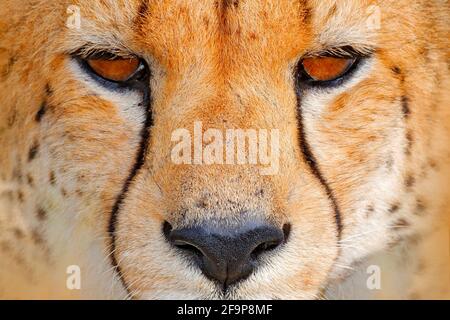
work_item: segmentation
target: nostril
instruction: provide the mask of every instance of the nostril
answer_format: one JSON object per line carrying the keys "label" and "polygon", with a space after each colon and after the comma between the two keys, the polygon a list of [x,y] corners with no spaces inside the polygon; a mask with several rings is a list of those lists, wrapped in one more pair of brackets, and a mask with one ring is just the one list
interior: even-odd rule
{"label": "nostril", "polygon": [[265,252],[268,252],[273,250],[277,248],[281,243],[281,241],[267,241],[257,246],[251,253],[252,258],[255,259]]}
{"label": "nostril", "polygon": [[228,286],[239,281],[247,278],[258,264],[257,259],[262,255],[278,248],[284,244],[289,236],[291,227],[289,223],[282,226],[276,226],[266,223],[256,224],[253,222],[240,228],[230,229],[226,228],[220,229],[215,226],[206,224],[193,227],[182,228],[174,227],[168,222],[164,222],[162,227],[164,235],[173,248],[191,260],[203,273],[208,278],[217,281],[224,287]]}
{"label": "nostril", "polygon": [[174,230],[172,226],[169,222],[165,221],[163,224],[163,233],[167,241],[174,247],[192,256],[201,257],[205,255],[198,245],[195,239],[195,233],[187,229]]}
{"label": "nostril", "polygon": [[202,258],[203,254],[201,250],[195,246],[189,243],[182,241],[174,241],[173,244],[175,247],[185,252],[187,252],[191,254]]}
{"label": "nostril", "polygon": [[253,260],[255,260],[261,255],[266,252],[272,251],[273,250],[277,248],[284,243],[286,243],[289,237],[291,229],[291,225],[287,223],[283,225],[282,229],[282,233],[281,235],[281,230],[277,232],[273,233],[273,230],[271,234],[272,239],[265,241],[261,243],[254,249],[253,250],[250,255]]}

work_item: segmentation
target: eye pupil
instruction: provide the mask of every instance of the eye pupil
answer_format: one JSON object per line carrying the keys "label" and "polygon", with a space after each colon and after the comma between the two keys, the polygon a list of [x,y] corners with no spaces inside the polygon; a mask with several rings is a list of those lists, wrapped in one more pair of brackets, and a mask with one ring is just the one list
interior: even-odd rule
{"label": "eye pupil", "polygon": [[107,80],[117,82],[124,82],[128,80],[133,77],[140,68],[142,62],[137,58],[127,58],[105,59],[100,58],[98,59],[88,59],[87,62],[90,68],[98,75]]}
{"label": "eye pupil", "polygon": [[355,62],[357,60],[354,58],[324,57],[312,57],[310,58],[305,58],[302,62],[303,69],[307,76],[313,80],[318,82],[325,81],[332,81],[337,79],[345,75]]}

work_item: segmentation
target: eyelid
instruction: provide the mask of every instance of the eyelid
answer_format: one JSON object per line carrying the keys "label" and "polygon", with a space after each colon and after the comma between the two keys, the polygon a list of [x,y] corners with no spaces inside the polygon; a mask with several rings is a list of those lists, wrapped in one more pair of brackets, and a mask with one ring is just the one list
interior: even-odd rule
{"label": "eyelid", "polygon": [[93,48],[92,46],[86,45],[76,49],[68,52],[67,54],[73,57],[77,57],[77,58],[85,60],[90,59],[106,59],[110,60],[119,59],[135,58],[139,58],[138,56],[132,53],[120,50],[116,50],[112,49],[113,50]]}
{"label": "eyelid", "polygon": [[346,58],[368,58],[376,52],[376,48],[372,46],[361,46],[346,45],[342,46],[333,46],[307,52],[301,59],[316,57],[325,57]]}

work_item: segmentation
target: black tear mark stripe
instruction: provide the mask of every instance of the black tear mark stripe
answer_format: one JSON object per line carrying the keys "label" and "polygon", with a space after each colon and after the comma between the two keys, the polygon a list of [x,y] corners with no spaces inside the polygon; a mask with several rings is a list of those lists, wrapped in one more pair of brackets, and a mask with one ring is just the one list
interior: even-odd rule
{"label": "black tear mark stripe", "polygon": [[401,97],[402,112],[404,116],[405,119],[408,119],[411,113],[411,111],[409,105],[409,100],[408,95],[407,97],[406,94]]}
{"label": "black tear mark stripe", "polygon": [[144,126],[141,131],[141,140],[136,156],[134,165],[132,168],[112,209],[108,226],[108,233],[110,236],[110,250],[111,264],[115,269],[122,283],[128,294],[130,294],[129,288],[124,278],[120,267],[116,258],[116,235],[118,216],[121,206],[126,197],[131,184],[140,171],[145,162],[145,158],[147,153],[150,137],[150,129],[153,124],[153,120],[151,108],[152,103],[151,98],[151,93],[149,87],[149,83],[147,83],[145,88],[143,88],[144,95],[143,100],[146,110],[146,120]]}
{"label": "black tear mark stripe", "polygon": [[[139,147],[136,155],[134,164],[123,186],[121,191],[117,197],[114,205],[111,211],[108,227],[108,233],[110,237],[110,251],[111,263],[119,277],[124,287],[128,294],[131,294],[130,290],[123,276],[122,270],[118,263],[116,256],[116,234],[118,219],[118,215],[121,207],[127,195],[131,184],[140,171],[144,164],[148,148],[150,137],[150,129],[153,124],[153,119],[151,107],[152,103],[151,98],[150,80],[151,74],[150,77],[144,81],[143,80],[144,85],[141,89],[143,93],[143,105],[146,111],[146,118],[144,126],[140,132],[141,138]],[[135,28],[140,28],[143,20],[147,15],[149,8],[149,4],[148,0],[143,0],[140,4],[137,17],[134,22],[135,24]]]}
{"label": "black tear mark stripe", "polygon": [[[342,231],[343,229],[341,212],[337,201],[333,191],[320,170],[319,166],[308,142],[305,129],[303,122],[303,117],[301,101],[302,90],[297,80],[296,81],[295,89],[297,98],[297,108],[298,138],[300,142],[300,147],[302,154],[312,173],[317,179],[323,187],[333,207],[334,217],[336,222],[337,236],[339,242],[342,237]],[[305,23],[309,23],[311,16],[311,10],[309,6],[308,0],[300,0],[301,5],[304,9],[306,14]],[[298,72],[298,67],[295,71],[295,79]]]}
{"label": "black tear mark stripe", "polygon": [[297,84],[296,91],[297,101],[298,133],[298,137],[300,142],[300,146],[302,154],[310,169],[313,174],[319,181],[325,190],[328,197],[331,200],[333,208],[336,225],[337,228],[338,240],[341,240],[342,232],[343,228],[341,215],[339,207],[335,196],[333,191],[324,177],[318,165],[314,155],[312,152],[308,142],[303,122],[303,118],[301,102],[301,89]]}
{"label": "black tear mark stripe", "polygon": [[[295,70],[294,78],[295,79],[295,87],[297,102],[297,108],[298,138],[300,142],[300,146],[303,157],[307,163],[313,175],[319,180],[332,204],[337,231],[337,240],[340,241],[342,237],[342,233],[343,227],[341,213],[335,196],[333,191],[324,177],[318,165],[315,157],[307,140],[307,136],[303,122],[303,117],[301,99],[302,90],[296,76],[299,74],[298,66]],[[311,8],[308,0],[300,0],[301,7],[304,8],[306,16],[303,22],[307,25],[310,24],[311,16]]]}

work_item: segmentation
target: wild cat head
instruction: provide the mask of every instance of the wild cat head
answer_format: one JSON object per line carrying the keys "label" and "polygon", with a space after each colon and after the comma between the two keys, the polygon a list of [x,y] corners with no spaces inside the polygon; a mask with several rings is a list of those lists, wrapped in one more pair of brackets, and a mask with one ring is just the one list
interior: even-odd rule
{"label": "wild cat head", "polygon": [[[207,1],[201,2],[136,0],[120,1],[54,0],[32,7],[29,2],[8,1],[10,25],[23,26],[3,31],[1,43],[6,61],[13,62],[3,76],[1,104],[18,119],[4,133],[3,145],[14,154],[29,155],[25,160],[4,159],[6,169],[18,163],[34,182],[15,176],[26,192],[21,205],[31,212],[40,207],[46,216],[38,222],[56,261],[74,261],[86,267],[89,281],[106,291],[114,283],[114,295],[141,298],[318,298],[328,282],[342,275],[342,265],[347,265],[376,250],[381,249],[401,235],[391,227],[400,221],[414,224],[403,211],[418,194],[407,195],[417,178],[411,174],[411,164],[429,157],[414,152],[432,133],[425,125],[421,135],[411,133],[440,97],[431,95],[444,58],[436,47],[423,51],[424,30],[410,26],[434,6],[431,2],[417,1],[417,9],[403,2],[343,1]],[[353,238],[359,246],[343,246],[343,240]],[[62,247],[66,258],[57,260]]]}

